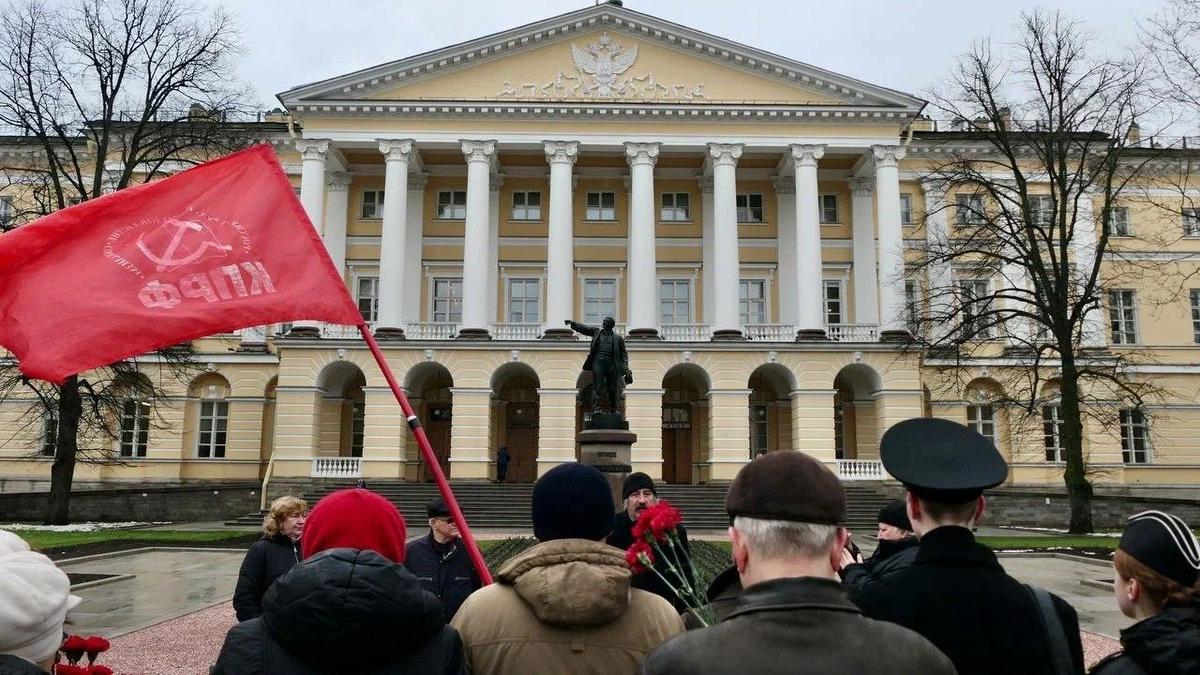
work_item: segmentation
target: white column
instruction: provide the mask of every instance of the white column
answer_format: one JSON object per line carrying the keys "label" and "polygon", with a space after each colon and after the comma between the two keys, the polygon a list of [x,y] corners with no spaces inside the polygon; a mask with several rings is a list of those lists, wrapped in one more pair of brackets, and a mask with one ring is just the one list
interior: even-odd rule
{"label": "white column", "polygon": [[899,189],[898,162],[904,157],[905,151],[902,146],[874,145],[872,149],[875,161],[875,171],[878,221],[880,285],[880,330],[881,340],[903,340],[909,337],[905,320],[903,240]]}
{"label": "white column", "polygon": [[[1075,260],[1075,268],[1081,293],[1085,277],[1090,275],[1095,264],[1098,245],[1098,234],[1092,194],[1086,193],[1081,195],[1077,203],[1075,226],[1071,243]],[[1109,343],[1104,319],[1100,306],[1095,305],[1084,314],[1081,335],[1082,346],[1086,348],[1101,348]],[[1103,304],[1106,300],[1103,289],[1098,287],[1094,293]]]}
{"label": "white column", "polygon": [[943,183],[935,181],[923,181],[921,185],[925,201],[925,225],[927,250],[934,259],[927,267],[927,295],[930,307],[929,312],[931,319],[928,332],[928,340],[935,344],[942,343],[952,327],[944,319],[952,315],[954,298],[952,267],[947,255],[949,250],[949,208],[946,204],[946,189]]}
{"label": "white column", "polygon": [[326,197],[323,240],[334,266],[343,278],[345,275],[347,218],[349,206],[349,189],[353,175],[347,172],[327,172],[326,177]]}
{"label": "white column", "polygon": [[824,155],[825,145],[802,145],[794,144],[789,146],[793,160],[796,186],[795,211],[796,232],[795,241],[795,252],[798,286],[796,314],[797,340],[823,340],[826,336],[823,307],[822,276],[822,257],[819,204],[818,173],[818,160]]}
{"label": "white column", "polygon": [[500,194],[505,175],[501,172],[491,176],[489,188],[489,203],[487,277],[488,283],[486,316],[489,323],[498,322],[499,292],[500,277],[499,272],[499,233],[500,211]]}
{"label": "white column", "polygon": [[404,249],[405,253],[403,276],[402,323],[407,323],[420,321],[423,249],[424,198],[427,174],[409,174],[407,186],[408,190],[407,224],[405,230],[406,241]]}
{"label": "white column", "polygon": [[795,325],[798,319],[797,312],[799,304],[798,293],[798,277],[796,259],[796,226],[795,183],[793,178],[788,176],[776,176],[773,180],[774,191],[776,196],[778,217],[777,258],[780,278],[779,283],[779,303],[781,323]]}
{"label": "white column", "polygon": [[714,314],[712,322],[713,340],[737,340],[743,337],[740,324],[738,292],[740,270],[738,230],[736,207],[736,164],[744,149],[742,144],[729,144],[707,143],[712,164],[714,187],[713,195],[714,247]]}
{"label": "white column", "polygon": [[876,243],[873,192],[873,182],[868,178],[850,178],[849,182],[852,198],[852,250],[855,311],[854,318],[856,324],[879,324],[879,284],[877,274]]}
{"label": "white column", "polygon": [[565,327],[564,321],[573,318],[574,264],[573,233],[573,168],[580,143],[572,141],[545,141],[544,150],[550,168],[549,187],[546,309],[545,338],[574,338],[573,331]]}
{"label": "white column", "polygon": [[715,311],[715,281],[714,216],[713,177],[709,175],[701,175],[698,179],[701,194],[702,230],[702,279],[703,313],[701,321],[708,324],[713,323]]}
{"label": "white column", "polygon": [[630,208],[627,263],[628,269],[627,303],[628,311],[627,322],[629,339],[658,339],[656,314],[658,297],[656,278],[656,229],[654,183],[654,169],[660,149],[660,143],[625,143],[625,151],[630,167]]}
{"label": "white column", "polygon": [[461,147],[467,161],[467,197],[464,242],[462,319],[459,339],[488,339],[488,306],[489,272],[487,263],[490,257],[490,216],[489,211],[491,162],[495,152],[496,140],[462,140]]}
{"label": "white column", "polygon": [[380,255],[378,298],[378,315],[375,333],[380,337],[403,338],[403,320],[402,311],[406,257],[408,205],[408,170],[410,158],[414,148],[414,141],[410,139],[378,139],[378,146],[385,159],[385,184]]}
{"label": "white column", "polygon": [[[325,139],[297,139],[294,144],[302,157],[301,192],[300,200],[318,235],[322,235],[324,231],[324,216],[326,155],[332,142]],[[290,334],[301,336],[317,336],[320,330],[320,323],[315,321],[298,320],[293,322]]]}

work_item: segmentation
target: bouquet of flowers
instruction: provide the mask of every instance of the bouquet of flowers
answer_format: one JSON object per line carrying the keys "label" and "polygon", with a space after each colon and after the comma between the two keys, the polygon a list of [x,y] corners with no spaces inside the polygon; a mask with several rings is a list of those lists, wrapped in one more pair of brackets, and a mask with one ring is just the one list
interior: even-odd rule
{"label": "bouquet of flowers", "polygon": [[[659,577],[686,605],[705,627],[717,624],[716,616],[703,591],[695,586],[694,581],[697,577],[693,563],[678,534],[678,528],[682,521],[681,512],[664,500],[640,513],[632,528],[633,544],[626,550],[626,560],[634,574],[652,573]],[[665,567],[665,575],[657,567]]]}
{"label": "bouquet of flowers", "polygon": [[[60,650],[66,656],[69,663],[55,663],[52,672],[56,675],[113,675],[113,671],[108,667],[94,662],[100,653],[107,651],[110,647],[109,641],[101,637],[94,636],[84,637],[73,635],[66,637]],[[86,654],[87,661],[86,665],[81,663]]]}

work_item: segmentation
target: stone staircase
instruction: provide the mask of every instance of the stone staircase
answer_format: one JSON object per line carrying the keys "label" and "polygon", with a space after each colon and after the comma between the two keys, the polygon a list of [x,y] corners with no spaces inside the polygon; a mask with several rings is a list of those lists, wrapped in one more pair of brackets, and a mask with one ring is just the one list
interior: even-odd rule
{"label": "stone staircase", "polygon": [[[530,504],[533,484],[455,483],[452,488],[472,529],[488,528],[531,529]],[[730,524],[724,508],[727,485],[663,485],[658,487],[658,495],[683,511],[685,524],[693,530],[726,528]],[[439,494],[433,483],[408,483],[392,481],[369,481],[368,487],[392,501],[405,516],[411,528],[423,523],[426,503]],[[849,526],[853,529],[875,530],[877,512],[888,498],[882,484],[864,484],[847,483]],[[330,492],[354,485],[348,481],[344,484],[331,483],[309,488],[302,495],[311,507]],[[262,524],[262,512],[249,514],[226,522],[227,525],[252,526]]]}

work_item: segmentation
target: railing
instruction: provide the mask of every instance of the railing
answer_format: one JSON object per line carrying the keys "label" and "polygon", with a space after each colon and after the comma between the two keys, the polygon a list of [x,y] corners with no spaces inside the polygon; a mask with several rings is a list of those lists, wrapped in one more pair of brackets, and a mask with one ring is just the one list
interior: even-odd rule
{"label": "railing", "polygon": [[846,480],[885,480],[888,476],[884,470],[882,462],[877,460],[837,459],[837,470],[839,478]]}
{"label": "railing", "polygon": [[322,323],[320,327],[320,337],[324,339],[351,339],[360,337],[360,331],[356,326]]}
{"label": "railing", "polygon": [[660,336],[663,340],[670,341],[708,341],[711,337],[711,326],[708,324],[697,324],[687,323],[685,324],[665,324],[661,325]]}
{"label": "railing", "polygon": [[748,324],[744,326],[744,336],[751,340],[755,340],[777,342],[790,342],[795,340],[796,336],[796,330],[794,325],[790,324]]}
{"label": "railing", "polygon": [[832,341],[856,343],[878,342],[880,333],[879,326],[875,324],[827,324],[827,335]]}
{"label": "railing", "polygon": [[405,338],[412,340],[439,340],[455,338],[458,334],[458,324],[450,322],[410,322],[405,327]]}
{"label": "railing", "polygon": [[357,478],[362,476],[362,459],[358,457],[319,457],[312,460],[311,477],[316,478]]}
{"label": "railing", "polygon": [[542,334],[542,324],[536,323],[501,322],[493,325],[493,338],[500,340],[535,340],[540,338]]}

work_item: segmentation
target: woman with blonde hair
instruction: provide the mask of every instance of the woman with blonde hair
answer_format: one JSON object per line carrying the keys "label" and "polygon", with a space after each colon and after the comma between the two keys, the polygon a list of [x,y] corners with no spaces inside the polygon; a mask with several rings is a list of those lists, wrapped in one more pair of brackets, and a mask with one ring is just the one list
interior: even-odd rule
{"label": "woman with blonde hair", "polygon": [[306,501],[294,496],[284,496],[274,500],[264,518],[262,538],[249,548],[241,566],[233,600],[233,605],[239,622],[258,617],[262,614],[262,599],[269,587],[302,559],[300,540],[308,510]]}
{"label": "woman with blonde hair", "polygon": [[1122,651],[1102,661],[1091,671],[1094,675],[1167,675],[1200,673],[1200,589],[1196,586],[1200,578],[1200,546],[1187,524],[1179,518],[1159,511],[1147,511],[1130,517],[1114,556],[1114,587],[1117,603],[1122,613],[1139,621],[1121,632]]}

